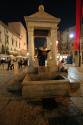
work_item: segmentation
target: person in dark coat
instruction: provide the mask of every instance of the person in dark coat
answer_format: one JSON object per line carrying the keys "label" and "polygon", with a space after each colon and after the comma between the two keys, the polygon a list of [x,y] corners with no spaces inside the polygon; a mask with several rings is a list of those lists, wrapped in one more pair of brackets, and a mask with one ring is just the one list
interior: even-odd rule
{"label": "person in dark coat", "polygon": [[51,50],[45,50],[41,49],[43,50],[39,49],[38,48],[38,52],[37,59],[38,57],[39,66],[45,66],[45,61],[47,58],[48,52]]}
{"label": "person in dark coat", "polygon": [[8,68],[7,68],[9,71],[11,64],[11,60],[12,59],[8,58]]}

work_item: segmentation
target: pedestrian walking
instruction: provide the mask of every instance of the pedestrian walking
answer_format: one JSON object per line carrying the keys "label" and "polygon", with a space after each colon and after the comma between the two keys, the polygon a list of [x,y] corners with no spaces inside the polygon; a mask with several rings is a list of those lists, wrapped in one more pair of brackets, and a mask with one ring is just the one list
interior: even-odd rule
{"label": "pedestrian walking", "polygon": [[8,63],[8,67],[7,70],[10,70],[11,63],[11,59],[9,57],[7,63]]}
{"label": "pedestrian walking", "polygon": [[0,64],[1,62],[1,66],[4,71],[4,64],[5,62],[2,58]]}

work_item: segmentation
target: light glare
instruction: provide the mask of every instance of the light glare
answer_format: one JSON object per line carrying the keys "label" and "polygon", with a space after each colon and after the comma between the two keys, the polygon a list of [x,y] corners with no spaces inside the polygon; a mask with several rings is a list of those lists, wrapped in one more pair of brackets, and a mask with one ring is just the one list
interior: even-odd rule
{"label": "light glare", "polygon": [[74,34],[72,32],[69,36],[69,38],[74,38]]}

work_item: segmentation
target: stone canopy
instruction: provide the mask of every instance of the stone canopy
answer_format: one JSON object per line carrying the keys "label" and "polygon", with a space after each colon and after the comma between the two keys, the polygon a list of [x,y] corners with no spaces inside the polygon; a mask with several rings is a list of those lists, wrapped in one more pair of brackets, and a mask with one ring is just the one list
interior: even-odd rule
{"label": "stone canopy", "polygon": [[45,6],[41,5],[40,4],[38,12],[35,13],[29,16],[25,16],[25,21],[28,22],[26,21],[31,22],[49,22],[52,23],[50,22],[55,23],[59,23],[60,22],[60,18],[57,18],[51,15],[46,12],[45,13],[44,7]]}

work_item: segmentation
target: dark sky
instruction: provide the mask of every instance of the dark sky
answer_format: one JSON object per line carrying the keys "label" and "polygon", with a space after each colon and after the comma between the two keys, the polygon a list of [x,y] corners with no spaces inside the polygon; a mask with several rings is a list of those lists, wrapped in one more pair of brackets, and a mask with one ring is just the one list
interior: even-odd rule
{"label": "dark sky", "polygon": [[8,1],[4,0],[6,1],[2,0],[4,1],[0,2],[0,20],[7,21],[5,22],[12,21],[22,21],[24,25],[24,20],[23,16],[32,14],[33,13],[37,11],[38,9],[39,4],[41,4],[42,3],[45,7],[45,11],[46,11],[51,14],[57,17],[61,18],[62,22],[61,20],[60,29],[63,30],[65,28],[69,27],[75,24],[75,0],[29,0],[25,1],[23,0],[17,1],[19,0],[15,1],[16,0],[12,1],[12,0],[10,1],[6,0]]}

